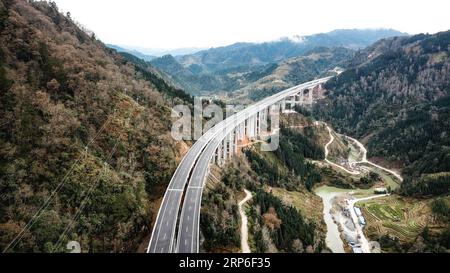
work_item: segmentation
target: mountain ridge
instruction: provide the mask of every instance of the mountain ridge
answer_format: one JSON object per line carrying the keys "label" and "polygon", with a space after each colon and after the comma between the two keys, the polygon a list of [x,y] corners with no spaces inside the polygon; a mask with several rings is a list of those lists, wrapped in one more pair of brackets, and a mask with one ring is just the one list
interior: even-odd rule
{"label": "mountain ridge", "polygon": [[274,41],[262,43],[237,43],[227,46],[213,48],[188,55],[173,57],[164,56],[150,61],[152,65],[173,77],[176,82],[191,94],[210,94],[233,91],[241,88],[249,83],[242,74],[251,74],[255,75],[269,66],[290,58],[301,56],[316,48],[325,47],[342,47],[353,49],[367,46],[378,39],[395,35],[404,35],[404,33],[389,29],[369,30],[336,30],[332,32],[301,37],[303,42],[297,42],[284,38]]}
{"label": "mountain ridge", "polygon": [[[399,37],[381,40],[365,50],[360,51],[350,63],[354,65],[325,84],[329,96],[315,107],[316,115],[330,122],[343,133],[366,139],[370,156],[380,157],[403,163],[403,173],[407,176],[401,187],[405,194],[420,195],[444,194],[449,192],[450,162],[449,138],[450,102],[450,56],[449,52],[450,38],[450,31],[430,35],[422,34],[410,37]],[[422,176],[445,172],[447,176],[440,175],[433,179]]]}

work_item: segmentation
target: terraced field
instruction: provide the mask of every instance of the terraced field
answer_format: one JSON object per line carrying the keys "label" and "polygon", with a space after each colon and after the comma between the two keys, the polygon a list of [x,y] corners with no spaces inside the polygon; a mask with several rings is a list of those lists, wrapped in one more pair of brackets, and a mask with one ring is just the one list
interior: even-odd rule
{"label": "terraced field", "polygon": [[424,201],[413,200],[405,199],[398,196],[393,195],[385,197],[372,201],[362,202],[359,204],[367,221],[366,233],[370,237],[376,238],[377,235],[386,234],[392,235],[398,237],[401,241],[408,242],[414,240],[424,227],[429,219],[430,211],[428,204]]}

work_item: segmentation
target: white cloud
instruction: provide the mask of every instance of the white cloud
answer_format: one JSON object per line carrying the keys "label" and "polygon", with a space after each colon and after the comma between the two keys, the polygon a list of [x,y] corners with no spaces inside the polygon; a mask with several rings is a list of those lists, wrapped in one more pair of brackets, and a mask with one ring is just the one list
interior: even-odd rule
{"label": "white cloud", "polygon": [[206,47],[225,45],[240,41],[264,41],[276,39],[283,36],[304,35],[328,31],[339,28],[392,28],[413,34],[424,32],[432,33],[450,29],[450,18],[448,14],[450,4],[448,0],[407,1],[387,0],[339,0],[316,0],[312,1],[278,0],[129,0],[54,0],[62,10],[71,12],[72,17],[96,33],[104,42],[153,48]]}

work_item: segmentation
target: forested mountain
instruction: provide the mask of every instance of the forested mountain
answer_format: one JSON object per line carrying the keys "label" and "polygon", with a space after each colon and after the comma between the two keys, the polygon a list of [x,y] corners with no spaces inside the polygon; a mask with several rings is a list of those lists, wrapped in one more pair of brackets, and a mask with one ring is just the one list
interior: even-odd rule
{"label": "forested mountain", "polygon": [[250,66],[266,64],[281,61],[288,58],[302,55],[318,47],[335,47],[362,48],[367,46],[382,38],[402,35],[402,33],[391,29],[361,30],[356,29],[352,30],[336,30],[331,32],[299,37],[294,37],[294,39],[284,38],[277,41],[262,43],[237,43],[229,46],[214,48],[198,52],[194,54],[179,57],[180,63],[187,67],[196,67],[197,70],[206,71],[215,71],[243,66]]}
{"label": "forested mountain", "polygon": [[143,64],[131,58],[124,58],[78,27],[70,17],[60,14],[54,2],[11,0],[0,0],[0,250],[15,252],[63,252],[69,239],[80,242],[83,252],[134,252],[144,236],[150,232],[150,224],[156,209],[156,199],[162,196],[160,188],[165,188],[175,168],[179,155],[178,146],[170,136],[170,104],[190,100],[189,96],[167,84]]}
{"label": "forested mountain", "polygon": [[321,47],[308,52],[301,56],[290,58],[279,63],[270,66],[270,71],[264,69],[265,75],[261,73],[254,78],[260,78],[253,82],[249,83],[244,87],[230,93],[229,96],[236,100],[243,100],[248,99],[251,101],[257,101],[263,98],[271,95],[284,89],[312,80],[316,77],[320,76],[335,75],[332,70],[339,67],[345,67],[347,60],[352,58],[354,54],[353,50],[342,47],[333,48]]}
{"label": "forested mountain", "polygon": [[[170,75],[176,83],[184,88],[191,94],[227,92],[240,89],[272,73],[276,67],[286,59],[310,54],[313,51],[324,47],[354,49],[366,47],[381,38],[390,37],[403,34],[397,31],[388,29],[370,30],[358,30],[337,30],[327,33],[301,37],[296,37],[292,39],[284,38],[277,41],[262,43],[237,43],[229,46],[200,51],[194,54],[174,57],[169,55],[158,58],[151,61],[152,65]],[[314,62],[309,64],[305,61],[301,61],[301,66],[307,66],[307,71],[302,71],[307,79],[311,72],[321,70],[321,66],[316,67]]]}
{"label": "forested mountain", "polygon": [[382,40],[367,49],[360,52],[349,63],[352,67],[330,81],[325,85],[329,96],[315,107],[316,115],[329,121],[342,132],[367,140],[370,156],[386,158],[392,162],[399,162],[405,167],[403,171],[407,178],[401,187],[404,193],[419,195],[442,194],[449,192],[450,182],[450,58],[449,54],[450,42],[450,31],[429,35],[418,35],[410,37],[400,37]]}
{"label": "forested mountain", "polygon": [[186,90],[190,90],[192,94],[213,93],[219,93],[223,91],[232,99],[251,101],[255,101],[297,84],[311,80],[320,75],[324,74],[338,66],[345,66],[347,61],[353,56],[354,50],[341,47],[334,48],[320,47],[310,51],[301,56],[295,57],[276,63],[272,63],[260,66],[242,66],[238,68],[218,71],[214,73],[198,73],[187,68],[181,65],[173,56],[169,55],[154,59],[149,62],[151,65],[166,74],[174,84]]}
{"label": "forested mountain", "polygon": [[166,55],[161,57],[154,59],[150,62],[151,65],[164,72],[177,85],[189,91],[193,94],[198,94],[199,91],[206,90],[215,90],[218,86],[222,86],[224,85],[219,77],[209,74],[197,74],[182,66],[172,55]]}

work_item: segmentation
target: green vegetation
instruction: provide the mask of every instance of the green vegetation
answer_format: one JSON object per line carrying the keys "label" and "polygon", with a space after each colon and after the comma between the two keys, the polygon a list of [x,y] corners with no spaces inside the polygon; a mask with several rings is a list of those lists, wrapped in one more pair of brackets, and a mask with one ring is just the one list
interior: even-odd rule
{"label": "green vegetation", "polygon": [[[318,170],[313,164],[306,161],[304,157],[300,152],[304,148],[304,144],[299,137],[293,143],[288,140],[289,138],[282,135],[280,139],[280,147],[274,152],[275,158],[272,158],[273,163],[267,160],[268,155],[261,154],[255,151],[257,149],[246,149],[245,154],[251,166],[252,170],[257,173],[261,183],[272,186],[283,187],[290,190],[294,190],[304,186],[309,190],[311,190],[314,184],[320,182],[321,178],[320,172]],[[306,154],[312,150],[306,149]]]}
{"label": "green vegetation", "polygon": [[[275,186],[284,187],[288,189],[293,190],[304,184],[308,190],[311,190],[314,184],[320,182],[321,178],[320,172],[313,164],[308,162],[305,158],[318,159],[322,159],[324,156],[323,148],[314,141],[315,136],[313,131],[307,130],[304,135],[288,128],[282,127],[280,137],[280,147],[273,154],[275,158],[272,157],[272,162],[268,161],[264,158],[273,153],[257,153],[255,149],[246,149],[245,154],[250,163],[253,170],[260,175],[260,179],[262,183],[266,183],[271,186]],[[285,167],[279,167],[280,164]]]}
{"label": "green vegetation", "polygon": [[402,186],[402,194],[415,196],[449,194],[448,176],[433,177],[432,174],[450,172],[450,125],[450,94],[449,75],[446,71],[450,61],[448,44],[450,43],[450,31],[430,35],[419,35],[411,37],[401,37],[379,41],[372,46],[358,53],[352,62],[352,67],[325,84],[328,94],[327,99],[317,105],[313,111],[316,116],[331,122],[339,131],[362,138],[371,135],[368,145],[369,156],[379,156],[395,163],[402,163],[404,167],[403,173],[405,180]]}
{"label": "green vegetation", "polygon": [[370,201],[362,202],[361,206],[365,217],[367,221],[366,232],[370,238],[379,241],[384,252],[447,252],[449,248],[448,241],[448,213],[450,209],[448,197],[435,199],[431,201],[427,200],[413,199],[393,195]]}
{"label": "green vegetation", "polygon": [[322,200],[319,196],[312,192],[306,190],[298,191],[289,191],[285,189],[281,188],[270,187],[268,191],[283,202],[284,205],[291,206],[295,208],[303,215],[307,215],[308,220],[314,223],[318,229],[324,232],[318,235],[325,237],[325,232],[326,228],[325,224],[323,220],[323,204]]}
{"label": "green vegetation", "polygon": [[151,64],[130,54],[126,53],[121,53],[125,60],[134,64],[135,65],[136,77],[138,78],[140,77],[147,81],[152,83],[158,90],[166,95],[171,99],[175,99],[177,98],[188,103],[192,105],[193,103],[193,98],[182,90],[174,87],[170,85],[165,81],[153,72],[151,70]]}
{"label": "green vegetation", "polygon": [[[342,65],[343,62],[353,56],[353,51],[349,49],[341,47],[334,47],[330,48],[322,47],[318,47],[299,56],[290,58],[278,63],[277,67],[269,74],[251,83],[234,93],[238,94],[243,93],[248,94],[248,98],[254,101],[257,101],[274,94],[282,90],[295,85],[312,80],[319,76],[324,76],[330,74],[329,70],[333,69],[337,66]],[[304,114],[308,114],[305,110]]]}
{"label": "green vegetation", "polygon": [[402,187],[403,193],[410,195],[417,196],[432,196],[448,194],[450,187],[450,172],[444,172],[446,173],[424,174],[420,178],[416,179],[409,178],[403,183],[405,183]]}
{"label": "green vegetation", "polygon": [[[280,199],[269,193],[262,190],[257,190],[253,202],[259,208],[260,212],[259,214],[254,208],[249,214],[258,220],[259,228],[265,225],[269,227],[271,238],[278,250],[288,252],[295,252],[304,251],[303,246],[307,248],[314,249],[314,251],[320,252],[323,246],[323,242],[317,243],[315,238],[316,234],[316,227],[313,223],[308,223],[302,215],[294,208],[283,204]],[[267,248],[262,245],[257,245],[257,250],[263,252]],[[301,251],[297,246],[302,246]],[[258,230],[252,230],[254,231],[259,232]]]}
{"label": "green vegetation", "polygon": [[366,189],[372,188],[374,184],[378,182],[382,181],[380,176],[378,173],[370,171],[367,175],[366,175],[362,177],[358,180],[355,182],[355,186],[359,188]]}
{"label": "green vegetation", "polygon": [[365,206],[365,207],[369,213],[370,213],[378,219],[384,221],[390,220],[393,221],[399,221],[403,219],[404,219],[403,214],[402,207],[399,205],[394,206],[396,207],[391,207],[391,206],[387,204],[370,203],[366,205]]}
{"label": "green vegetation", "polygon": [[[219,249],[232,248],[236,248],[240,246],[239,225],[239,216],[237,202],[232,192],[226,185],[221,184],[214,189],[204,194],[202,202],[204,204],[208,204],[208,206],[203,206],[200,216],[201,229],[205,238],[203,245],[206,251],[213,251]],[[232,180],[233,183],[238,181]]]}
{"label": "green vegetation", "polygon": [[[201,226],[205,239],[204,246],[207,251],[213,252],[232,251],[239,247],[238,211],[236,206],[240,199],[236,196],[241,194],[244,187],[254,192],[253,198],[249,203],[247,213],[249,224],[249,240],[253,252],[320,252],[323,248],[324,228],[322,227],[321,210],[315,210],[317,202],[321,203],[320,199],[306,189],[321,180],[319,170],[306,160],[304,156],[319,158],[323,157],[323,151],[314,140],[316,134],[308,129],[301,133],[285,128],[280,141],[281,149],[288,149],[289,153],[267,152],[259,152],[259,145],[244,149],[244,156],[236,159],[224,171],[219,183],[214,179],[210,179],[208,189],[204,195],[202,206]],[[307,200],[299,197],[291,203],[283,203],[273,188],[266,186],[276,186],[276,192],[290,190],[289,196],[308,196]],[[309,210],[314,210],[313,216]],[[308,184],[308,180],[315,183]]]}
{"label": "green vegetation", "polygon": [[[161,195],[160,188],[166,186],[176,166],[177,147],[170,135],[170,100],[191,100],[184,92],[172,88],[134,60],[128,60],[105,47],[95,36],[81,29],[68,17],[61,14],[53,2],[35,1],[1,0],[0,5],[0,119],[0,250],[4,250],[23,229],[22,235],[7,252],[63,252],[68,241],[73,240],[80,242],[83,252],[134,252],[151,229],[150,222],[155,213],[153,204]],[[5,6],[9,12],[9,18],[5,14]]]}
{"label": "green vegetation", "polygon": [[[192,94],[232,92],[232,96],[243,94],[248,101],[247,93],[256,100],[274,93],[282,89],[314,78],[339,65],[352,55],[354,51],[349,49],[358,46],[365,47],[381,38],[402,34],[393,30],[338,30],[333,32],[309,36],[300,43],[286,39],[265,43],[239,43],[228,46],[208,49],[187,55],[175,57],[168,55],[151,60],[152,65],[168,74],[173,81]],[[135,52],[133,53],[139,57],[147,58]]]}
{"label": "green vegetation", "polygon": [[438,221],[444,223],[448,223],[450,220],[450,201],[444,198],[440,198],[435,200],[431,203],[431,208],[433,213],[436,217]]}

